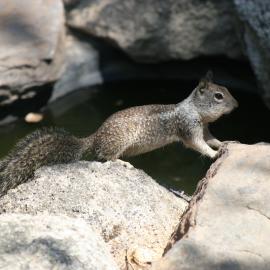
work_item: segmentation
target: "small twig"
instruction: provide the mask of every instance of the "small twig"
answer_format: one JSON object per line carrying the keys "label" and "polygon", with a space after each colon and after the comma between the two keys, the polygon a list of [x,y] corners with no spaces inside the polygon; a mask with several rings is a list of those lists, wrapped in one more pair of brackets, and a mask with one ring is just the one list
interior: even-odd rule
{"label": "small twig", "polygon": [[126,249],[126,257],[125,255],[126,269],[129,270],[130,270],[130,266],[132,269],[133,270],[135,270],[132,264],[129,260],[128,251],[128,249]]}
{"label": "small twig", "polygon": [[170,187],[170,191],[176,195],[178,197],[183,199],[188,202],[190,202],[191,198],[191,196],[190,196],[186,194],[185,194],[183,190],[175,190],[171,188]]}

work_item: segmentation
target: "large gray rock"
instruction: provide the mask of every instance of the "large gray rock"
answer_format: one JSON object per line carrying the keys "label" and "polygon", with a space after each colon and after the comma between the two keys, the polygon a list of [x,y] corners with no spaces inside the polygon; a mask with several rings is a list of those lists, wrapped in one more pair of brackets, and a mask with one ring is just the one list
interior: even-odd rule
{"label": "large gray rock", "polygon": [[104,38],[116,44],[128,54],[135,59],[141,61],[154,61],[176,59],[190,59],[202,55],[218,55],[223,54],[232,57],[237,57],[241,54],[239,45],[233,28],[232,19],[232,3],[229,1],[219,1],[181,0],[157,1],[153,0],[145,1],[125,0],[127,1],[115,0],[103,0],[99,1],[85,0],[75,1],[69,10],[67,22],[71,26],[96,36]]}
{"label": "large gray rock", "polygon": [[270,49],[270,0],[233,0],[238,17],[238,21],[239,35],[241,37],[244,49],[248,57],[258,80],[263,91],[262,95],[270,109],[270,57],[269,53]]}
{"label": "large gray rock", "polygon": [[65,40],[65,47],[66,51],[65,56],[65,69],[62,75],[59,79],[55,84],[49,102],[52,102],[59,98],[77,90],[81,89],[85,87],[94,86],[103,83],[100,64],[99,62],[100,56],[99,50],[94,47],[89,40],[85,42],[82,38],[80,39],[68,33]]}
{"label": "large gray rock", "polygon": [[83,220],[79,219],[70,218],[63,216],[57,216],[41,215],[35,216],[24,214],[4,214],[0,216],[0,269],[7,270],[20,270],[24,269],[33,270],[46,270],[50,269],[65,270],[119,270],[102,238],[92,231],[90,227]]}
{"label": "large gray rock", "polygon": [[79,217],[86,220],[94,230],[98,232],[108,244],[120,268],[124,268],[126,264],[125,258],[128,250],[129,255],[138,248],[146,248],[154,252],[152,259],[157,259],[161,256],[169,238],[186,206],[186,202],[171,193],[156,182],[142,171],[136,169],[128,163],[118,161],[105,163],[93,162],[80,162],[72,164],[55,166],[43,168],[38,171],[35,179],[12,190],[0,200],[0,212],[25,213],[35,214],[47,212],[51,214],[65,214],[72,217]]}
{"label": "large gray rock", "polygon": [[188,208],[182,217],[179,226],[172,239],[171,244],[178,240],[165,256],[153,269],[158,270],[192,270],[197,269],[204,270],[221,269],[234,270],[269,269],[270,261],[269,237],[270,231],[270,206],[269,202],[270,184],[270,144],[252,145],[230,144],[224,151],[223,156],[212,165],[204,179],[200,182]]}
{"label": "large gray rock", "polygon": [[26,89],[55,81],[59,78],[63,68],[64,50],[64,12],[62,0],[56,0],[52,1],[46,0],[25,0],[23,1],[17,0],[0,1],[0,105],[8,104],[19,98],[25,98],[32,97],[35,93],[26,93]]}

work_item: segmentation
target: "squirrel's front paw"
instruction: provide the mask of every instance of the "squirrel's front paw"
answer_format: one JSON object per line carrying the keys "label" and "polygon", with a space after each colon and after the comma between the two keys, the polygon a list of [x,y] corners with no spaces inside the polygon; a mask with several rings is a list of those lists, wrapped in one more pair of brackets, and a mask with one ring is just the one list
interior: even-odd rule
{"label": "squirrel's front paw", "polygon": [[210,151],[209,149],[208,156],[212,159],[214,159],[218,157],[218,151],[216,151],[212,149]]}

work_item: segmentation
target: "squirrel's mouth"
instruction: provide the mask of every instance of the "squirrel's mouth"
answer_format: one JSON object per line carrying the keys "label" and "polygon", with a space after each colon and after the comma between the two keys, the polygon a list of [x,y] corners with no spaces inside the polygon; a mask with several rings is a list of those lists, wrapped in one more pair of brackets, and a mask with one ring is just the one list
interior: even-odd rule
{"label": "squirrel's mouth", "polygon": [[225,115],[228,115],[235,109],[232,109],[227,111],[223,114]]}
{"label": "squirrel's mouth", "polygon": [[228,115],[236,109],[238,107],[234,107],[229,109],[225,112],[224,111],[224,115]]}

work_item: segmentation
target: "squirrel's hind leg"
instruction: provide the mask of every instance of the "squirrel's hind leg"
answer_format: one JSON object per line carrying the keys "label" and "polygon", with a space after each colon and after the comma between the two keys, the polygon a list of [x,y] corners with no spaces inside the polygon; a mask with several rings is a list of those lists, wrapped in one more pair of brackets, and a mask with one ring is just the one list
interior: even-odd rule
{"label": "squirrel's hind leg", "polygon": [[96,147],[95,150],[95,156],[97,159],[98,160],[103,161],[107,161],[109,160],[114,161],[118,159],[123,156],[126,149],[126,146],[120,145],[122,144],[118,144],[114,143],[116,144],[111,145],[113,144],[102,145],[102,147]]}

